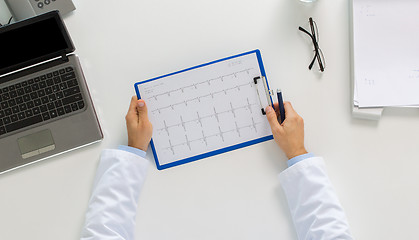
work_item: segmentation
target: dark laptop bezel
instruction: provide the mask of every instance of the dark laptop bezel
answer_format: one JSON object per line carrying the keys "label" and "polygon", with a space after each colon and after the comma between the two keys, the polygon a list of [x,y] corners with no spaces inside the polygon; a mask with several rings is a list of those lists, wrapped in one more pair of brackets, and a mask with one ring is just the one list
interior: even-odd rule
{"label": "dark laptop bezel", "polygon": [[2,33],[6,32],[25,26],[48,19],[55,19],[61,32],[64,39],[68,47],[66,49],[62,49],[56,52],[52,53],[39,57],[17,64],[4,68],[0,69],[0,75],[15,71],[47,60],[65,55],[72,53],[75,49],[71,39],[67,30],[60,16],[58,11],[52,11],[47,13],[30,18],[11,24],[6,26],[0,27],[0,38]]}

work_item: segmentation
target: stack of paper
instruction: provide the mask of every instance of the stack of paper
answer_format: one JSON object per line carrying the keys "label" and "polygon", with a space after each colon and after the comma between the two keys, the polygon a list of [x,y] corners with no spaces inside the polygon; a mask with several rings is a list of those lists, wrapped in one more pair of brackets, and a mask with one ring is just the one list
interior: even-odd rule
{"label": "stack of paper", "polygon": [[354,105],[363,108],[368,108],[392,106],[419,106],[419,14],[419,1],[411,0],[353,0],[353,45],[354,57],[353,61],[354,73]]}

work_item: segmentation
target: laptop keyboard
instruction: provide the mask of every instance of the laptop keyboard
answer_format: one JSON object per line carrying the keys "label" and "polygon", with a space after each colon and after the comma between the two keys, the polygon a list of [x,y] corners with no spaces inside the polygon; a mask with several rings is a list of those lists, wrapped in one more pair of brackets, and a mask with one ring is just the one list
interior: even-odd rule
{"label": "laptop keyboard", "polygon": [[0,136],[42,122],[57,118],[71,113],[80,109],[83,109],[85,105],[75,73],[72,67],[67,67],[6,87],[0,89]]}

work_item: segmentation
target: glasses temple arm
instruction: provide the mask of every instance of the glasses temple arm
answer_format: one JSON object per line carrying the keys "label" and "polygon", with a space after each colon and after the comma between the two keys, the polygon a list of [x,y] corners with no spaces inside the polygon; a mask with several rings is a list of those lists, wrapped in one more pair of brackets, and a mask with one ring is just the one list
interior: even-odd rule
{"label": "glasses temple arm", "polygon": [[306,30],[300,26],[298,29],[303,32],[307,34],[312,38],[313,37],[311,33],[310,33]]}

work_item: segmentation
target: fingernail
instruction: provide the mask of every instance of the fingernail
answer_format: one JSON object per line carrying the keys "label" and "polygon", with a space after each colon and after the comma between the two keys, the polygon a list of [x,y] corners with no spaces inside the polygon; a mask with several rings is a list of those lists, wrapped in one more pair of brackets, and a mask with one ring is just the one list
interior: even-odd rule
{"label": "fingernail", "polygon": [[265,113],[269,113],[274,110],[272,108],[271,106],[267,106],[265,110],[267,112]]}
{"label": "fingernail", "polygon": [[141,101],[138,103],[138,107],[144,107],[145,103]]}

